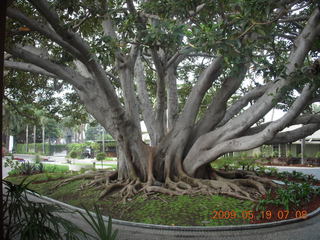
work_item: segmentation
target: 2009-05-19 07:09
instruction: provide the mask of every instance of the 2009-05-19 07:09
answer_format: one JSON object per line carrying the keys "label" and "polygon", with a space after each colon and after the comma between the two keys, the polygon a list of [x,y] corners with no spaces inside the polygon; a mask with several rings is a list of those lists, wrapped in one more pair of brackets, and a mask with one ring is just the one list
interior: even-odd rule
{"label": "2009-05-19 07:09", "polygon": [[[211,219],[256,219],[254,218],[266,219],[268,220],[275,217],[276,218],[280,220],[283,220],[288,219],[290,211],[288,210],[279,210],[275,212],[270,211],[270,210],[255,212],[251,210],[239,212],[233,211],[235,210],[227,211],[219,210],[215,210],[213,211],[212,212]],[[294,213],[295,218],[306,218],[308,214],[306,210],[295,210]]]}

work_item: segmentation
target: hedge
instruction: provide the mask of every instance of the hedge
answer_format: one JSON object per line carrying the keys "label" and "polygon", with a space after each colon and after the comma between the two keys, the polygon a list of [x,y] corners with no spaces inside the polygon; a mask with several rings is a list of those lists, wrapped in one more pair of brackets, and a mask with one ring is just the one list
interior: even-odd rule
{"label": "hedge", "polygon": [[[50,145],[47,143],[45,143],[45,151],[44,155],[53,155],[54,152],[61,152],[65,150],[69,153],[73,151],[77,152],[78,157],[81,157],[82,153],[85,151],[86,147],[90,147],[94,150],[94,154],[100,152],[102,147],[102,143],[91,142],[87,142],[85,143],[80,143],[62,144]],[[26,152],[26,144],[16,144],[14,148],[15,153],[21,154],[34,153],[43,154],[42,149],[42,143],[36,143],[36,149],[34,149],[34,144],[29,142],[28,147],[28,152]],[[106,141],[105,143],[105,147],[114,147],[116,146],[116,142],[114,141]]]}
{"label": "hedge", "polygon": [[68,155],[71,152],[76,152],[78,157],[80,158],[82,154],[85,150],[87,147],[91,147],[95,153],[99,152],[100,148],[100,147],[99,143],[91,142],[88,142],[84,143],[72,143],[67,145]]}
{"label": "hedge", "polygon": [[[16,144],[14,149],[15,153],[19,154],[23,154],[34,153],[43,154],[42,147],[43,149],[43,145],[42,143],[38,143],[34,144],[35,143],[31,143],[29,144],[28,145],[28,151],[26,151],[26,144]],[[44,155],[51,155],[55,152],[61,152],[67,149],[67,145],[63,144],[51,145],[47,143],[44,144],[45,148],[45,152]]]}

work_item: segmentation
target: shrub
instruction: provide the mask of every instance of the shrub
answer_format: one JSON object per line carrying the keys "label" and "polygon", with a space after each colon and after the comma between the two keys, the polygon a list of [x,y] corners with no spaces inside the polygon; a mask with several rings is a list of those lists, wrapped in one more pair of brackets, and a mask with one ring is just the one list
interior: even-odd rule
{"label": "shrub", "polygon": [[102,152],[101,152],[96,155],[96,159],[99,161],[102,161],[106,159],[106,153]]}
{"label": "shrub", "polygon": [[85,151],[86,147],[90,147],[95,151],[93,152],[98,152],[100,147],[101,146],[97,143],[91,142],[88,142],[84,143],[75,143],[69,144],[67,145],[67,149],[70,155],[70,152],[75,151],[79,157],[81,156],[84,151]]}
{"label": "shrub", "polygon": [[69,154],[70,157],[74,159],[78,157],[78,153],[75,151],[71,151]]}
{"label": "shrub", "polygon": [[44,164],[40,163],[39,164],[35,164],[35,169],[37,173],[43,173],[45,170]]}
{"label": "shrub", "polygon": [[43,173],[45,168],[44,169],[44,165],[41,163],[20,162],[19,162],[12,159],[7,158],[5,162],[5,167],[9,167],[13,169],[9,172],[10,177],[12,175],[30,175],[39,173]]}
{"label": "shrub", "polygon": [[255,160],[257,159],[253,158],[245,157],[241,157],[239,161],[238,162],[238,163],[242,169],[243,170],[254,170],[255,164]]}
{"label": "shrub", "polygon": [[213,162],[212,165],[213,168],[222,169],[222,167],[225,171],[229,170],[234,169],[236,164],[235,163],[235,158],[231,156],[232,157],[228,157],[229,156],[225,157],[222,157]]}
{"label": "shrub", "polygon": [[262,175],[266,174],[266,173],[268,169],[268,167],[262,166],[258,166],[256,170],[255,171],[258,175]]}
{"label": "shrub", "polygon": [[25,162],[21,163],[21,164],[19,168],[20,172],[20,174],[25,175],[30,175],[34,173],[35,172],[35,168],[34,164],[32,164],[28,162]]}
{"label": "shrub", "polygon": [[41,143],[36,143],[35,145],[33,144],[28,144],[28,151],[26,151],[26,144],[16,144],[15,147],[15,153],[23,154],[32,153],[37,153],[48,155],[52,155],[53,151],[53,146],[47,143],[44,144],[44,148],[45,152],[43,153],[43,144]]}
{"label": "shrub", "polygon": [[312,186],[307,183],[297,183],[287,182],[286,180],[286,185],[284,188],[280,188],[276,190],[276,193],[277,197],[272,196],[271,192],[268,192],[266,198],[259,201],[258,205],[258,209],[259,208],[263,207],[269,204],[274,204],[279,206],[283,206],[286,210],[289,210],[290,205],[301,206],[303,202],[309,202],[314,195],[317,194],[317,190],[315,190]]}
{"label": "shrub", "polygon": [[65,150],[67,150],[67,145],[65,144],[54,144],[56,145],[52,145],[49,147],[53,150],[50,151],[55,152],[61,152]]}
{"label": "shrub", "polygon": [[98,206],[96,204],[94,207],[95,211],[95,215],[96,217],[87,210],[89,209],[84,208],[86,212],[87,216],[81,212],[78,213],[83,217],[83,218],[91,227],[99,238],[99,239],[104,240],[115,240],[117,236],[118,230],[112,231],[112,220],[110,216],[109,217],[107,227],[105,224],[100,210]]}
{"label": "shrub", "polygon": [[45,164],[44,167],[44,171],[50,173],[61,173],[68,172],[69,170],[69,166],[65,165],[57,165],[49,164]]}
{"label": "shrub", "polygon": [[71,213],[57,205],[51,203],[49,204],[41,202],[34,202],[29,200],[26,192],[28,184],[24,183],[26,179],[24,179],[19,185],[15,185],[9,182],[4,181],[6,192],[3,203],[3,210],[2,208],[4,218],[3,221],[7,223],[4,233],[0,233],[7,239],[23,239],[27,240],[40,239],[54,240],[59,239],[88,239],[87,234],[77,226],[68,220],[65,219],[60,215],[64,213],[69,214]]}
{"label": "shrub", "polygon": [[19,174],[26,175],[30,175],[39,173],[43,173],[44,171],[44,167],[42,163],[36,164],[35,164],[28,162],[22,162],[18,169]]}
{"label": "shrub", "polygon": [[34,161],[36,162],[34,163],[40,163],[41,159],[40,160],[40,155],[36,154],[38,155],[35,155]]}
{"label": "shrub", "polygon": [[9,167],[14,170],[14,169],[18,169],[18,168],[20,164],[17,160],[16,162],[12,157],[10,158],[6,158],[4,165],[5,167]]}

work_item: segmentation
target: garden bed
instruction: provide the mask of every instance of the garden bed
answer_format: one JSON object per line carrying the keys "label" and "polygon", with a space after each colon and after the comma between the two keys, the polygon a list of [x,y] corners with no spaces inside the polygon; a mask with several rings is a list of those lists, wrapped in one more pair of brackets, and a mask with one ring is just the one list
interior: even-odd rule
{"label": "garden bed", "polygon": [[[269,201],[257,210],[257,203],[223,196],[184,195],[180,196],[170,196],[163,194],[154,194],[147,196],[142,194],[138,194],[134,197],[128,199],[126,203],[122,203],[122,198],[114,194],[103,199],[99,199],[99,192],[93,188],[83,187],[91,181],[87,180],[77,180],[56,188],[52,188],[70,175],[65,173],[57,173],[32,175],[30,178],[31,183],[29,187],[39,193],[57,200],[80,207],[84,206],[92,210],[96,203],[105,215],[109,215],[116,219],[144,223],[181,226],[217,226],[228,225],[251,224],[284,220],[295,218],[304,218],[309,213],[320,207],[320,195],[311,194],[305,193],[310,197],[310,201],[301,201],[298,203],[288,201],[289,205],[289,212],[282,204],[283,200],[276,202]],[[266,177],[279,180],[288,180],[303,183],[303,175],[297,174],[296,178],[282,173],[278,176],[273,176],[269,173],[264,175]],[[11,176],[6,179],[16,184],[21,182],[24,176]],[[283,198],[283,194],[272,192],[268,199],[279,199]],[[285,197],[289,198],[295,194],[289,190],[289,194],[284,192]],[[320,185],[318,181],[311,178],[310,183]],[[263,196],[261,200],[266,200],[268,196]],[[311,191],[307,186],[305,191]]]}

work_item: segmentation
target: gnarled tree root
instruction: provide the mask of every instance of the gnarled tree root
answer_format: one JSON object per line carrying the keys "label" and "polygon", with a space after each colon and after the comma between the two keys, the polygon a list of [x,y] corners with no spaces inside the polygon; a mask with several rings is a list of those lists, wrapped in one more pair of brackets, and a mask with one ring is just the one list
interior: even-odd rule
{"label": "gnarled tree root", "polygon": [[[150,177],[147,182],[141,182],[139,178],[129,179],[122,181],[117,180],[117,172],[103,171],[98,172],[92,172],[72,177],[63,181],[55,187],[61,186],[75,180],[84,179],[92,179],[92,181],[82,186],[85,187],[97,187],[97,189],[102,189],[99,198],[101,199],[110,194],[119,194],[122,198],[124,202],[139,193],[142,192],[148,195],[155,193],[160,193],[177,196],[180,195],[195,195],[199,194],[206,195],[223,195],[245,200],[255,201],[267,192],[268,187],[269,189],[278,186],[270,180],[259,177],[254,174],[237,173],[233,173],[227,176],[218,172],[215,175],[215,179],[201,179],[193,178],[185,174],[181,174],[180,176],[173,179],[167,177],[164,183],[160,183],[154,180],[150,181]],[[239,176],[241,178],[233,178],[231,177]]]}

